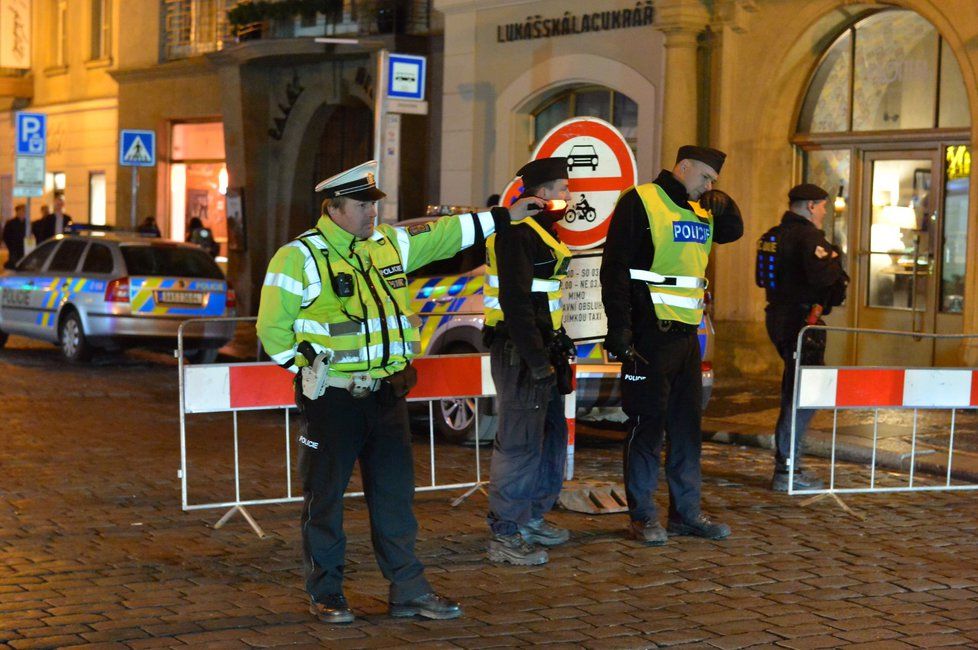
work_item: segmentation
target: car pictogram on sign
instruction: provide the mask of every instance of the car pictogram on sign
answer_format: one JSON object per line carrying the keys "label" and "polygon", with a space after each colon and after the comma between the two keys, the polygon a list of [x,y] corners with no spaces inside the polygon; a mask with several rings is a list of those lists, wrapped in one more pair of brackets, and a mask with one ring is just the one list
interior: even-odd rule
{"label": "car pictogram on sign", "polygon": [[598,155],[594,146],[590,144],[572,145],[568,158],[568,172],[580,167],[589,167],[593,171],[597,170],[599,159]]}

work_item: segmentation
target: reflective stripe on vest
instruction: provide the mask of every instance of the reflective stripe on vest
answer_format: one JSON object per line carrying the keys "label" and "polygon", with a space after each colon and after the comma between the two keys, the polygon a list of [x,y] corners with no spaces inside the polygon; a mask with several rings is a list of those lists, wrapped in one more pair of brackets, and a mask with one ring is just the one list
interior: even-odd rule
{"label": "reflective stripe on vest", "polygon": [[[319,233],[307,238],[316,240],[316,245],[306,248],[314,257],[318,277],[326,279],[318,297],[300,310],[293,324],[297,343],[308,341],[317,353],[329,349],[334,353],[329,372],[331,376],[346,376],[350,374],[368,372],[372,377],[381,378],[402,369],[408,360],[420,353],[420,333],[411,310],[406,280],[401,288],[393,288],[385,282],[378,269],[402,267],[398,247],[378,229],[374,238],[356,243],[356,252],[367,267],[366,273],[351,259],[328,249],[328,244]],[[335,295],[328,279],[343,273],[353,277],[354,295],[343,299]],[[309,362],[299,354],[295,363],[301,367]],[[329,268],[325,261],[329,254]]]}
{"label": "reflective stripe on vest", "polygon": [[[567,274],[567,267],[572,256],[569,248],[531,218],[518,222],[531,227],[553,253],[555,258],[554,270],[551,278],[533,278],[530,289],[532,293],[547,293],[549,312],[551,316],[551,324],[554,330],[560,329],[562,321],[562,294],[561,281]],[[499,281],[495,250],[496,235],[494,234],[487,241],[486,281],[484,291],[485,324],[493,327],[504,320],[504,315],[499,302]]]}
{"label": "reflective stripe on vest", "polygon": [[[713,216],[696,202],[689,202],[689,208],[678,207],[660,186],[649,183],[635,187],[647,213],[655,254],[650,268],[630,272],[631,277],[647,283],[657,318],[697,325],[701,322],[704,302],[705,277],[713,235]],[[645,278],[631,275],[636,271],[641,274],[650,273]]]}
{"label": "reflective stripe on vest", "polygon": [[649,284],[682,288],[700,288],[705,289],[708,285],[707,279],[703,278],[687,276],[665,276],[649,271],[637,269],[629,269],[629,274],[631,279],[643,281]]}

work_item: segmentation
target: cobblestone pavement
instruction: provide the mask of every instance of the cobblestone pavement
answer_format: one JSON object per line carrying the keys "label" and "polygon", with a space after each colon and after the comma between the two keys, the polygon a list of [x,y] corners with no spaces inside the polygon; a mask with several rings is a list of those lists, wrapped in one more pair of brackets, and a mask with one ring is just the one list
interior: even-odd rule
{"label": "cobblestone pavement", "polygon": [[[552,551],[550,564],[533,568],[496,567],[484,562],[486,500],[480,493],[453,509],[447,493],[422,493],[416,501],[421,528],[418,550],[437,589],[462,600],[466,617],[456,621],[391,620],[386,615],[386,586],[371,555],[366,512],[361,499],[348,501],[348,596],[359,618],[352,625],[331,627],[314,622],[306,611],[299,570],[298,505],[258,506],[250,510],[269,535],[260,540],[238,516],[218,531],[212,527],[222,510],[182,512],[180,500],[176,372],[172,360],[142,352],[99,358],[93,367],[65,368],[52,348],[14,338],[0,356],[0,391],[5,419],[0,434],[0,645],[21,648],[94,644],[100,647],[267,647],[283,645],[340,648],[553,646],[596,648],[693,647],[836,648],[978,647],[978,507],[969,493],[856,496],[849,501],[867,520],[857,521],[826,500],[804,509],[795,498],[768,492],[769,451],[708,443],[704,455],[704,508],[733,527],[734,535],[723,543],[675,537],[664,547],[647,548],[624,538],[625,515],[590,516],[560,511],[552,519],[574,531],[571,542]],[[231,417],[199,416],[190,422],[190,500],[226,499],[233,495]],[[240,416],[243,497],[277,496],[285,491],[281,421],[265,413]],[[613,481],[619,477],[620,443],[612,436],[581,435],[577,458],[579,477]],[[470,477],[473,450],[437,445],[439,476],[446,482]],[[419,480],[427,477],[427,440],[419,436],[416,451]]]}

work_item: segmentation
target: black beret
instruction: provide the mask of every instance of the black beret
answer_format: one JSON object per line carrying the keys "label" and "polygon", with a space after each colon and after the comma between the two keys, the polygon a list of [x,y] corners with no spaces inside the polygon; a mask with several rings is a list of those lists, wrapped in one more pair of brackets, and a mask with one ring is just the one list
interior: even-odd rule
{"label": "black beret", "polygon": [[686,159],[690,159],[699,161],[709,166],[719,175],[727,154],[716,149],[691,145],[686,145],[679,148],[677,153],[676,164]]}
{"label": "black beret", "polygon": [[517,171],[516,175],[522,178],[524,188],[533,188],[549,182],[561,179],[568,179],[567,157],[551,157],[531,161]]}
{"label": "black beret", "polygon": [[801,201],[819,201],[826,200],[828,196],[828,192],[822,188],[814,184],[808,183],[804,183],[794,187],[789,191],[788,196],[790,202]]}

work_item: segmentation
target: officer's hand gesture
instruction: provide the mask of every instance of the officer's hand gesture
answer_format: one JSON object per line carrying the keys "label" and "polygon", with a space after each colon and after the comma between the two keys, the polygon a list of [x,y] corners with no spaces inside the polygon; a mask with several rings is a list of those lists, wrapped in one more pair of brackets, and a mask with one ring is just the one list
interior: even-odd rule
{"label": "officer's hand gesture", "polygon": [[624,328],[609,330],[604,342],[605,350],[620,361],[630,361],[633,357],[634,351],[632,347],[632,333],[630,329]]}
{"label": "officer's hand gesture", "polygon": [[513,204],[509,209],[511,220],[517,221],[527,218],[531,212],[530,206],[536,206],[535,212],[546,207],[546,201],[538,197],[528,196],[520,199]]}

